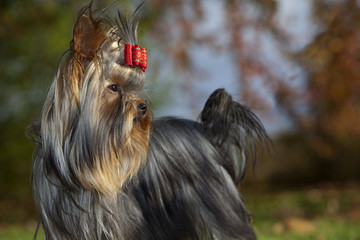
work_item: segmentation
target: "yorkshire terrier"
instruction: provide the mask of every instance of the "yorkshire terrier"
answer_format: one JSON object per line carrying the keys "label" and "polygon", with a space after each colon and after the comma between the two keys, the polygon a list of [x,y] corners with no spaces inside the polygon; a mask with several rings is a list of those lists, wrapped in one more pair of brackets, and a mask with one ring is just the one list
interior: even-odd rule
{"label": "yorkshire terrier", "polygon": [[114,21],[104,16],[101,10],[94,10],[89,4],[78,13],[73,29],[73,38],[48,92],[39,123],[31,125],[31,133],[38,146],[34,155],[32,175],[32,186],[35,203],[40,216],[39,227],[43,226],[46,239],[99,239],[150,240],[203,239],[257,239],[250,223],[250,215],[236,186],[242,180],[249,160],[256,160],[258,150],[266,147],[269,139],[260,121],[250,109],[232,100],[231,96],[222,89],[216,90],[208,99],[197,121],[168,117],[153,119],[146,100],[142,99],[147,64],[146,49],[137,45],[138,8],[132,16],[120,12]]}

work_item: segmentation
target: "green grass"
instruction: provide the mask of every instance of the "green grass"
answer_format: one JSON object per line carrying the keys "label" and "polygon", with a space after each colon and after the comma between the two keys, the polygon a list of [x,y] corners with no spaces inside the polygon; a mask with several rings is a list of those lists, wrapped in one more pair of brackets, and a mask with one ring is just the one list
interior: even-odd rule
{"label": "green grass", "polygon": [[[246,191],[242,191],[248,207],[253,214],[253,225],[259,240],[282,240],[286,239],[293,240],[360,240],[360,187],[355,187],[347,188],[319,187],[293,191],[284,191],[272,192],[264,191],[248,192],[250,187],[246,187]],[[19,240],[32,239],[37,225],[31,220],[30,223],[25,224],[7,225],[0,225],[0,240]],[[37,239],[44,239],[42,232]]]}
{"label": "green grass", "polygon": [[[2,228],[4,229],[0,229],[0,239],[3,240],[29,240],[33,239],[36,226],[34,229],[30,229],[29,227],[21,225],[13,225],[13,226]],[[41,233],[38,235],[38,239],[44,239],[44,237],[43,233]]]}
{"label": "green grass", "polygon": [[341,240],[356,240],[360,238],[359,222],[357,223],[350,221],[336,220],[327,218],[323,218],[314,222],[315,226],[315,230],[310,233],[299,233],[289,229],[285,229],[278,232],[274,226],[280,226],[269,222],[265,222],[255,227],[257,234],[259,240],[278,240],[282,239],[301,240]]}
{"label": "green grass", "polygon": [[358,187],[354,188],[312,188],[299,191],[283,191],[275,193],[263,193],[259,192],[253,193],[244,193],[246,201],[248,207],[253,214],[253,224],[259,240],[278,240],[282,239],[299,240],[360,240],[360,192]]}

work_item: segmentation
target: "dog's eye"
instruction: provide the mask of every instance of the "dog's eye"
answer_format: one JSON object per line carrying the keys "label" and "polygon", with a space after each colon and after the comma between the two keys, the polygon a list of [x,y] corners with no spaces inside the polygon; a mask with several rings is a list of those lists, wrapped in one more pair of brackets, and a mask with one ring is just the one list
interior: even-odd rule
{"label": "dog's eye", "polygon": [[108,85],[108,89],[112,91],[113,92],[118,92],[119,90],[118,85],[114,84],[113,84],[109,86]]}

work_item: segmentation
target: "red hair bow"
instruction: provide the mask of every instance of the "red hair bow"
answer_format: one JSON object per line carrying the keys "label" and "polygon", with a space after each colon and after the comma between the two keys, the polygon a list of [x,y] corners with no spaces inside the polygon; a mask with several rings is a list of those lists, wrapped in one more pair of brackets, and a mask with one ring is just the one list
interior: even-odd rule
{"label": "red hair bow", "polygon": [[129,66],[138,66],[142,69],[143,73],[147,67],[147,53],[146,48],[140,48],[140,46],[138,45],[125,44],[124,55],[124,65]]}

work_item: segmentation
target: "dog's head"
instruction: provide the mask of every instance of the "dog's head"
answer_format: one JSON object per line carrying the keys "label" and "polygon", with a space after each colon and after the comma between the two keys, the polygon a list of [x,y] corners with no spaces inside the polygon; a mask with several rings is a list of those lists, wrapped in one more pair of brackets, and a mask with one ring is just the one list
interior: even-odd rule
{"label": "dog's head", "polygon": [[[116,194],[127,180],[133,176],[146,158],[150,126],[150,114],[145,100],[141,98],[145,81],[144,64],[131,64],[127,63],[129,56],[126,47],[137,44],[136,31],[137,27],[136,14],[130,17],[126,17],[119,13],[115,26],[111,26],[106,18],[99,17],[99,12],[93,11],[89,5],[81,11],[75,21],[70,48],[67,52],[64,61],[61,63],[44,105],[41,123],[41,153],[48,175],[59,180],[61,185],[75,190],[81,188],[94,191],[108,195]],[[139,56],[133,55],[131,57],[137,58]]]}

